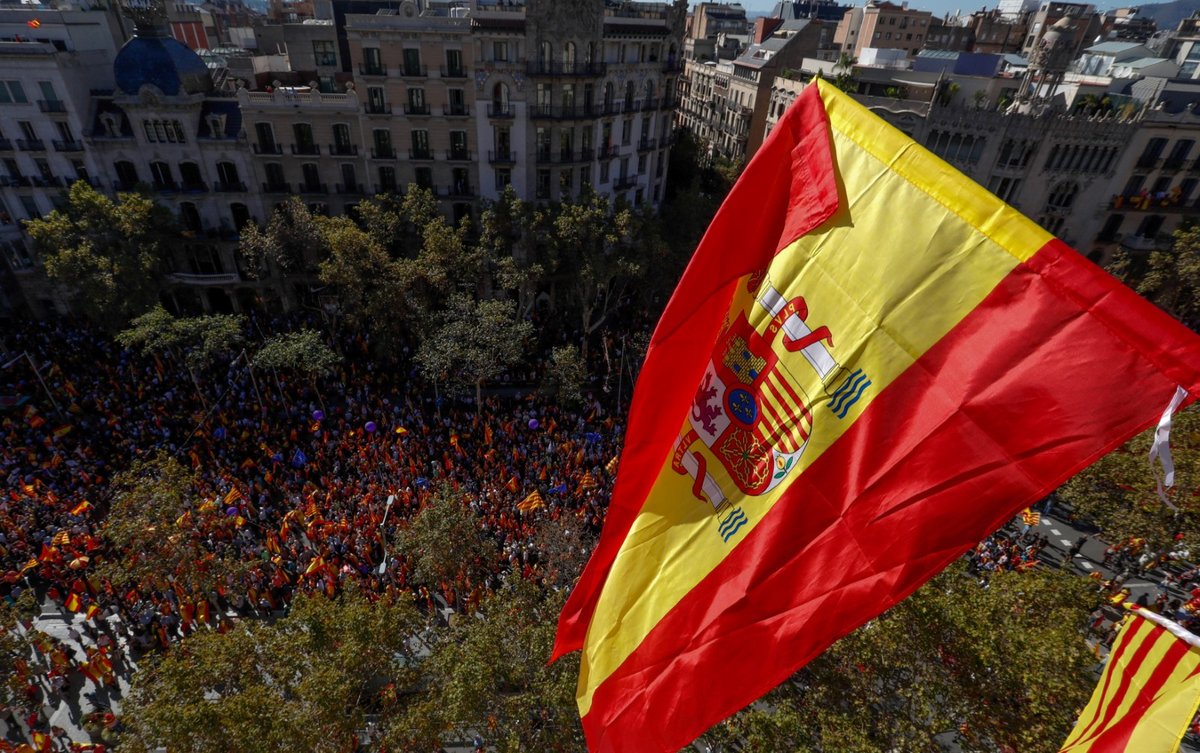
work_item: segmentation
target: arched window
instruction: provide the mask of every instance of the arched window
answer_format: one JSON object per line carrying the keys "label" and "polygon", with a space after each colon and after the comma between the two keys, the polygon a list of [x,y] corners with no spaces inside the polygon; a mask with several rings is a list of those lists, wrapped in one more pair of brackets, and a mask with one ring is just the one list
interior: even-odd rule
{"label": "arched window", "polygon": [[1047,211],[1065,211],[1070,209],[1073,205],[1079,190],[1079,185],[1073,181],[1063,181],[1053,187],[1048,198],[1046,207]]}
{"label": "arched window", "polygon": [[563,49],[562,59],[563,65],[563,71],[567,73],[574,73],[576,61],[576,45],[572,42],[565,42]]}
{"label": "arched window", "polygon": [[635,92],[635,84],[630,80],[626,85],[624,106],[626,111],[631,111],[633,107]]}
{"label": "arched window", "polygon": [[539,44],[539,52],[538,59],[539,65],[543,70],[547,70],[551,66],[553,59],[553,52],[551,42],[544,41]]}
{"label": "arched window", "polygon": [[190,202],[181,202],[179,205],[180,221],[185,231],[192,233],[199,233],[202,225],[200,215],[195,205]]}
{"label": "arched window", "polygon": [[241,203],[234,203],[230,205],[230,209],[234,226],[239,233],[244,227],[252,222],[252,218],[246,205]]}
{"label": "arched window", "polygon": [[612,82],[606,82],[604,92],[604,103],[605,111],[608,112],[612,111],[614,96],[614,88]]}
{"label": "arched window", "polygon": [[655,96],[655,92],[656,88],[653,80],[647,80],[645,84],[643,97],[644,103],[644,107],[652,107]]}

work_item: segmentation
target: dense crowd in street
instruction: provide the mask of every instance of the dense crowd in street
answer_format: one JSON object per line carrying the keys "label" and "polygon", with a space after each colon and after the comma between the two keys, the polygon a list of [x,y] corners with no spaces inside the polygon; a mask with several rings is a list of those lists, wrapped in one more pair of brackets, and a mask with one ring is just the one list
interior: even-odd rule
{"label": "dense crowd in street", "polygon": [[[119,642],[136,654],[161,648],[197,629],[227,630],[236,618],[282,611],[297,591],[335,594],[352,583],[373,597],[408,591],[426,608],[472,606],[507,573],[537,580],[547,575],[535,544],[539,520],[571,516],[592,533],[600,528],[623,431],[617,416],[593,396],[576,412],[537,399],[532,392],[488,398],[482,407],[437,398],[422,386],[416,369],[384,368],[370,358],[362,337],[343,341],[339,371],[316,385],[283,373],[252,373],[243,363],[211,369],[200,382],[202,400],[185,367],[166,358],[136,356],[91,329],[62,324],[33,327],[9,337],[9,353],[29,353],[0,373],[0,395],[19,402],[0,414],[0,574],[0,597],[15,603],[26,589],[88,619],[80,623],[102,640],[87,655],[45,642],[37,647],[41,661],[22,668],[27,703],[11,712],[39,731],[38,709],[72,672],[101,687],[124,669]],[[107,487],[117,472],[158,453],[168,453],[196,473],[189,504],[168,536],[190,536],[200,550],[241,563],[236,573],[205,591],[166,571],[155,581],[114,582],[95,575],[97,563],[121,554],[110,549],[100,526],[111,502]],[[473,512],[481,532],[495,541],[496,561],[469,568],[433,587],[413,582],[409,559],[393,546],[394,536],[441,489],[451,489]],[[110,616],[127,628],[124,642],[113,640]],[[531,386],[537,375],[513,374],[511,379]]]}

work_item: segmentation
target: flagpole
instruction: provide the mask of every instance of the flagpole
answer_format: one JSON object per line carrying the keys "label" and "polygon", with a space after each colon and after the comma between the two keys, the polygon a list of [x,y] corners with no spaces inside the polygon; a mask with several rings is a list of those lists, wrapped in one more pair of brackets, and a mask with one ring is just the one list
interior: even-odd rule
{"label": "flagpole", "polygon": [[36,363],[27,351],[23,351],[23,355],[29,362],[39,382],[46,393],[60,419],[64,417],[61,409],[45,382]]}
{"label": "flagpole", "polygon": [[395,495],[393,494],[388,496],[384,515],[380,524],[381,541],[383,550],[383,558],[378,570],[378,575],[383,575],[386,571],[388,556],[386,539],[384,531],[387,519],[395,499]]}

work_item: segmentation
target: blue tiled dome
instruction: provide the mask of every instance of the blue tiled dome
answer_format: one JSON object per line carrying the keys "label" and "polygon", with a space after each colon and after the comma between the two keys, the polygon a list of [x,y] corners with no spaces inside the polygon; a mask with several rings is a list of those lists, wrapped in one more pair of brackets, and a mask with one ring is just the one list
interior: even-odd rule
{"label": "blue tiled dome", "polygon": [[166,95],[206,93],[213,87],[207,67],[198,55],[183,44],[170,37],[154,35],[150,36],[137,36],[131,39],[122,47],[113,64],[116,86],[126,94],[136,94],[144,84],[153,84]]}

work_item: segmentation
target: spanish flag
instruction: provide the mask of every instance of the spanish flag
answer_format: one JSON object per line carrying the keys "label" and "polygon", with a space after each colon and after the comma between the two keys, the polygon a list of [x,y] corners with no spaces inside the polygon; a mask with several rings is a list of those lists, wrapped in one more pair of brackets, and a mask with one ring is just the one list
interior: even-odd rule
{"label": "spanish flag", "polygon": [[1060,753],[1099,753],[1111,751],[1175,751],[1200,704],[1200,639],[1175,623],[1148,610],[1135,608],[1126,618],[1114,643],[1100,681]]}
{"label": "spanish flag", "polygon": [[93,509],[91,503],[84,499],[70,510],[70,515],[81,516],[91,509]]}
{"label": "spanish flag", "polygon": [[554,656],[582,649],[577,698],[590,751],[676,751],[795,672],[836,640],[901,600],[995,529],[1096,459],[1157,422],[1179,386],[1200,396],[1200,339],[1030,221],[828,84],[818,80],[798,97],[746,169],[709,228],[653,334],[630,410],[618,477],[600,541],[560,617]]}
{"label": "spanish flag", "polygon": [[68,594],[64,604],[66,609],[72,612],[79,612],[82,607],[82,603],[78,593],[72,592]]}
{"label": "spanish flag", "polygon": [[509,491],[514,493],[518,491],[518,481],[516,476],[512,476],[505,485],[505,486]]}

